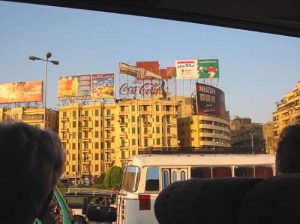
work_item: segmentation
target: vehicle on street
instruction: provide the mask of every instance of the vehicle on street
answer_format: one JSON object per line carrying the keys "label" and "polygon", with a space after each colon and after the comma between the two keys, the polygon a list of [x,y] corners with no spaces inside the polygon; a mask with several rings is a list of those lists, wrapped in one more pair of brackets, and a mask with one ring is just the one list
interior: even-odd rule
{"label": "vehicle on street", "polygon": [[159,193],[170,184],[177,181],[182,181],[194,178],[213,178],[236,177],[268,178],[275,175],[275,156],[268,154],[210,154],[198,153],[186,154],[171,154],[142,154],[131,157],[127,163],[124,173],[121,189],[117,198],[117,224],[153,224],[158,223],[155,217],[154,210],[154,203]]}

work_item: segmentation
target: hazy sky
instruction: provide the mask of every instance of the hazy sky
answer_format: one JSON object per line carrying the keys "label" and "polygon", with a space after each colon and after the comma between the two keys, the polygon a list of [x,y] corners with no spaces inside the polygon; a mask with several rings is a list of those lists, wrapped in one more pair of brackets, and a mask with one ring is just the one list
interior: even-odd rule
{"label": "hazy sky", "polygon": [[[275,109],[275,102],[280,100],[284,94],[293,89],[300,77],[300,39],[290,37],[189,23],[107,13],[14,3],[0,2],[0,82],[8,82],[38,80],[45,79],[44,63],[29,61],[28,56],[32,54],[43,58],[46,52],[51,51],[53,55],[52,59],[61,61],[59,66],[49,65],[48,76],[48,105],[57,109],[57,81],[59,76],[65,74],[72,75],[98,73],[118,73],[118,62],[126,62],[134,65],[136,61],[151,60],[158,60],[162,66],[174,66],[175,60],[184,59],[203,59],[218,58],[220,67],[220,88],[226,93],[226,107],[230,112],[231,116],[250,117],[253,121],[262,123],[272,119],[272,113]],[[182,94],[183,90],[179,85],[178,94]]]}

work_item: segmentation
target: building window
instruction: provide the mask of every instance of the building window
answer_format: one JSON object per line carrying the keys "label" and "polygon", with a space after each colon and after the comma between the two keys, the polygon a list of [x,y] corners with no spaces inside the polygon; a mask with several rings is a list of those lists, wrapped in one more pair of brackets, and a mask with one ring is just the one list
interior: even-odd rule
{"label": "building window", "polygon": [[132,105],[131,108],[132,111],[135,111],[135,105]]}
{"label": "building window", "polygon": [[148,128],[146,126],[144,129],[144,133],[147,134],[148,132]]}
{"label": "building window", "polygon": [[97,152],[95,155],[95,160],[99,160],[99,154]]}
{"label": "building window", "polygon": [[111,110],[107,110],[107,115],[111,115]]}
{"label": "building window", "polygon": [[136,145],[136,139],[132,139],[132,144],[133,146]]}
{"label": "building window", "polygon": [[73,125],[72,123],[73,128],[76,128],[76,121],[73,121]]}
{"label": "building window", "polygon": [[95,165],[95,171],[99,171],[99,165]]}
{"label": "building window", "polygon": [[99,116],[99,110],[95,110],[95,116]]}
{"label": "building window", "polygon": [[156,105],[156,111],[159,111],[159,105]]}
{"label": "building window", "polygon": [[95,149],[99,149],[99,143],[97,141],[95,144]]}
{"label": "building window", "polygon": [[148,139],[145,138],[144,141],[144,146],[147,147],[148,147]]}
{"label": "building window", "polygon": [[76,155],[74,154],[72,154],[72,160],[75,161],[76,159]]}
{"label": "building window", "polygon": [[72,148],[73,150],[76,149],[76,144],[74,143],[72,143]]}
{"label": "building window", "polygon": [[121,147],[125,147],[125,140],[123,139],[121,139]]}
{"label": "building window", "polygon": [[156,116],[156,122],[160,122],[160,120],[159,116]]}
{"label": "building window", "polygon": [[135,134],[135,127],[133,127],[132,130],[132,134]]}
{"label": "building window", "polygon": [[132,122],[135,122],[135,116],[132,116]]}
{"label": "building window", "polygon": [[76,172],[76,169],[75,165],[72,165],[72,172]]}
{"label": "building window", "polygon": [[99,131],[95,131],[95,138],[98,138],[99,136]]}
{"label": "building window", "polygon": [[160,127],[156,127],[156,133],[160,133]]}
{"label": "building window", "polygon": [[72,138],[75,139],[76,139],[76,132],[73,132],[72,134]]}
{"label": "building window", "polygon": [[77,116],[77,112],[75,111],[73,111],[73,118],[76,118]]}
{"label": "building window", "polygon": [[95,127],[99,127],[99,121],[97,119],[95,122]]}
{"label": "building window", "polygon": [[132,152],[133,157],[135,154],[136,156],[136,151],[134,149]]}
{"label": "building window", "polygon": [[158,138],[157,141],[157,145],[158,145],[162,144],[160,142],[160,138]]}
{"label": "building window", "polygon": [[67,113],[65,112],[63,112],[63,116],[64,118],[67,117]]}
{"label": "building window", "polygon": [[125,151],[121,151],[121,159],[125,159]]}

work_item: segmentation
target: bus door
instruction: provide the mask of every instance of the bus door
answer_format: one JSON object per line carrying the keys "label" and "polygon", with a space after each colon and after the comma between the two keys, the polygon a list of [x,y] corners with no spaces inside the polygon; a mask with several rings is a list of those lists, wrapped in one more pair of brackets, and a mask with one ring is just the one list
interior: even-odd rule
{"label": "bus door", "polygon": [[162,181],[163,187],[162,187],[163,189],[169,185],[170,184],[177,181],[182,181],[187,180],[188,173],[188,169],[186,168],[162,168],[162,173],[161,171],[162,177]]}

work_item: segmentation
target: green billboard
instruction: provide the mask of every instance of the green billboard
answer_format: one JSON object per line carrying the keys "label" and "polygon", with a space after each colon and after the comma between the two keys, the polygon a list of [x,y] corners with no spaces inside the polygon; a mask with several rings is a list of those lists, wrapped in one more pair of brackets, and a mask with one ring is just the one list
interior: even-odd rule
{"label": "green billboard", "polygon": [[219,66],[218,59],[206,59],[202,60],[198,60],[198,68],[199,78],[208,78],[210,79],[215,78],[219,78]]}

